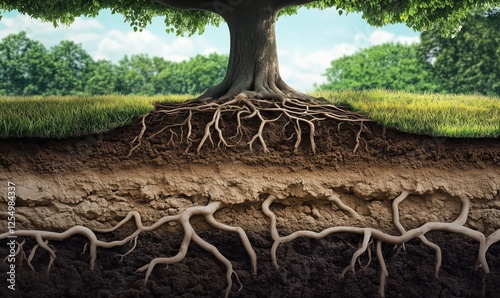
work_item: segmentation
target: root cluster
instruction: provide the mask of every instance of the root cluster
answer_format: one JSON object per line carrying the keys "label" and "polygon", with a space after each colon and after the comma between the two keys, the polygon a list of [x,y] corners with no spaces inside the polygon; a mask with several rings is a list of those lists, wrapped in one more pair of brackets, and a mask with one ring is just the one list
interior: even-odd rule
{"label": "root cluster", "polygon": [[[142,128],[140,133],[132,142],[132,148],[128,156],[136,149],[140,147],[143,141],[162,135],[168,138],[170,144],[180,147],[184,146],[187,153],[195,144],[198,155],[207,142],[211,144],[212,148],[223,149],[236,147],[244,143],[253,152],[255,143],[260,144],[264,152],[268,153],[269,151],[264,132],[266,125],[279,121],[283,124],[283,132],[288,126],[292,127],[290,135],[285,136],[286,140],[295,140],[293,152],[297,152],[302,141],[303,134],[307,134],[312,152],[316,153],[317,148],[315,140],[316,123],[323,120],[332,119],[342,122],[358,123],[361,127],[356,137],[357,144],[354,152],[358,148],[361,139],[360,135],[364,127],[362,122],[369,121],[358,114],[342,109],[333,105],[306,102],[291,98],[285,98],[281,100],[268,100],[251,98],[242,93],[231,99],[222,102],[211,100],[197,100],[182,104],[158,105],[155,110],[141,117]],[[210,119],[205,125],[199,139],[195,138],[194,119],[208,115]],[[236,122],[228,124],[224,121]],[[161,128],[152,128],[152,126]]]}
{"label": "root cluster", "polygon": [[[146,272],[144,284],[146,284],[155,266],[161,264],[167,265],[177,263],[184,259],[191,241],[210,253],[226,267],[226,271],[227,287],[225,291],[225,297],[228,297],[232,287],[232,276],[234,273],[239,283],[239,279],[233,269],[232,263],[224,256],[220,252],[216,247],[200,237],[195,231],[189,221],[192,216],[197,215],[202,215],[211,226],[217,229],[228,232],[233,232],[238,234],[247,253],[251,261],[253,274],[255,275],[257,271],[257,260],[256,255],[245,232],[239,227],[234,227],[218,222],[213,215],[220,207],[221,202],[212,202],[205,206],[197,206],[188,208],[178,215],[170,216],[165,216],[151,226],[144,226],[139,213],[135,211],[131,211],[122,221],[112,228],[94,231],[100,233],[107,233],[115,231],[125,224],[133,219],[137,228],[132,234],[121,240],[107,242],[98,240],[95,232],[84,226],[75,226],[61,233],[35,230],[20,230],[16,231],[16,236],[21,237],[31,237],[36,239],[37,244],[33,247],[27,260],[29,266],[33,269],[31,262],[36,252],[39,247],[45,250],[50,254],[50,258],[47,271],[49,271],[56,257],[54,250],[48,245],[48,241],[56,240],[61,241],[76,235],[81,235],[85,237],[89,240],[90,253],[90,269],[93,270],[97,256],[97,248],[111,248],[135,241],[133,246],[127,253],[120,255],[122,259],[136,249],[137,239],[142,232],[152,231],[169,222],[179,222],[184,231],[184,237],[177,254],[172,257],[159,257],[154,259],[149,263],[136,270],[139,272]],[[25,255],[23,248],[24,242],[18,245],[17,254]],[[6,239],[9,235],[8,233],[0,234],[0,239]],[[84,251],[88,248],[86,244]]]}
{"label": "root cluster", "polygon": [[[275,214],[270,209],[270,205],[278,199],[275,196],[271,195],[263,202],[262,207],[263,212],[271,220],[270,228],[272,237],[274,241],[271,251],[272,261],[276,268],[279,268],[277,260],[277,250],[280,245],[294,240],[300,237],[307,237],[315,239],[320,239],[332,234],[343,233],[349,233],[363,235],[363,239],[360,246],[352,256],[350,264],[345,268],[341,274],[342,277],[349,269],[354,275],[355,271],[355,266],[361,255],[367,251],[370,263],[372,259],[369,245],[372,241],[376,241],[376,254],[381,269],[379,295],[385,298],[385,286],[388,273],[382,250],[382,243],[398,245],[403,245],[407,242],[415,238],[419,238],[423,244],[434,250],[436,258],[435,271],[436,278],[438,278],[442,259],[441,248],[437,245],[426,238],[425,234],[431,231],[445,231],[463,235],[479,242],[479,249],[477,263],[487,274],[490,270],[486,258],[486,254],[489,247],[494,243],[500,241],[500,229],[493,233],[487,237],[482,233],[471,229],[465,226],[468,216],[470,204],[468,197],[462,198],[462,209],[458,217],[452,223],[433,222],[429,222],[417,228],[407,231],[400,222],[399,213],[399,204],[411,194],[407,191],[403,191],[392,203],[393,223],[401,235],[391,235],[377,229],[347,226],[330,227],[320,232],[315,232],[307,230],[296,231],[289,235],[285,236],[280,236],[277,229],[277,219]],[[355,211],[341,202],[339,196],[336,195],[328,200],[335,202],[341,210],[356,218],[360,218],[360,215]]]}
{"label": "root cluster", "polygon": [[[90,256],[90,269],[93,270],[97,256],[97,248],[111,248],[124,245],[133,241],[133,247],[119,257],[124,258],[135,250],[138,236],[143,232],[152,231],[169,222],[177,222],[181,225],[184,232],[184,237],[177,254],[170,257],[158,257],[153,259],[147,264],[138,269],[137,272],[145,272],[145,283],[147,282],[156,265],[177,263],[185,258],[189,245],[192,242],[209,252],[220,262],[225,266],[227,285],[224,297],[228,297],[232,287],[232,274],[239,281],[232,264],[216,247],[200,237],[196,232],[190,222],[190,218],[196,215],[201,215],[214,228],[222,231],[237,233],[249,257],[254,276],[257,272],[257,259],[256,254],[243,228],[226,225],[214,219],[214,213],[221,208],[221,202],[213,201],[204,206],[196,206],[188,208],[177,215],[166,216],[149,226],[144,226],[139,213],[132,210],[122,221],[110,229],[92,230],[83,226],[75,226],[61,233],[36,230],[16,230],[16,236],[34,238],[37,244],[33,248],[27,258],[23,248],[24,241],[19,244],[16,254],[24,256],[29,266],[33,269],[31,262],[36,252],[40,248],[46,250],[50,257],[47,271],[51,268],[56,258],[56,254],[53,248],[49,245],[49,241],[62,241],[74,235],[81,235],[87,238]],[[276,196],[270,195],[262,202],[262,211],[270,221],[270,231],[273,242],[271,253],[272,262],[278,269],[277,251],[280,245],[294,240],[300,237],[319,239],[335,233],[349,233],[363,235],[362,240],[358,248],[354,253],[348,266],[341,273],[341,277],[347,272],[355,273],[357,264],[361,255],[367,252],[369,260],[367,267],[372,260],[371,244],[375,242],[376,257],[380,266],[380,284],[379,293],[381,297],[385,297],[385,288],[386,280],[389,274],[385,261],[382,249],[382,243],[397,245],[403,245],[412,239],[419,238],[423,244],[434,250],[436,259],[435,270],[436,279],[438,276],[442,259],[441,248],[426,238],[426,233],[433,231],[444,231],[464,235],[478,242],[477,264],[486,274],[490,271],[486,258],[486,253],[491,245],[500,241],[500,229],[486,237],[483,233],[465,226],[469,211],[470,203],[467,197],[462,198],[462,208],[460,214],[454,221],[449,223],[437,222],[428,222],[417,228],[406,230],[400,222],[399,206],[411,193],[407,191],[403,191],[392,203],[393,223],[400,235],[391,235],[375,228],[347,226],[339,226],[331,227],[319,232],[304,230],[297,231],[285,236],[280,236],[277,226],[277,216],[271,209],[271,205],[279,200]],[[135,224],[136,228],[134,232],[123,239],[109,242],[99,240],[95,233],[109,233],[115,231],[132,220]],[[335,204],[348,215],[358,219],[363,218],[356,210],[343,203],[339,195],[335,194],[327,199]],[[0,239],[7,239],[9,233],[0,234]],[[86,244],[84,251],[88,248]]]}

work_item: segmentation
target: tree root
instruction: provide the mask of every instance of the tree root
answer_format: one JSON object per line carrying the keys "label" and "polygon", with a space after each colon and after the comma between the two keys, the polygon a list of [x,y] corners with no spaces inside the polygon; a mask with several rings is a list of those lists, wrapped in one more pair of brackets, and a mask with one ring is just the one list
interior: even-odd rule
{"label": "tree root", "polygon": [[[227,225],[219,222],[214,218],[214,213],[221,208],[221,202],[214,201],[204,206],[189,207],[177,215],[166,216],[149,226],[144,226],[140,214],[135,211],[129,212],[126,217],[112,228],[91,230],[83,226],[75,226],[61,233],[36,230],[16,230],[16,236],[33,238],[37,241],[27,258],[23,248],[24,242],[18,243],[16,254],[21,254],[21,259],[26,259],[30,269],[35,270],[31,264],[33,258],[39,248],[49,252],[49,263],[47,267],[48,272],[56,259],[56,254],[53,248],[48,243],[53,240],[62,241],[74,235],[82,235],[88,239],[89,243],[85,245],[82,255],[89,247],[90,261],[90,270],[94,269],[97,256],[97,248],[111,248],[131,243],[132,247],[125,253],[118,256],[122,259],[134,251],[137,245],[137,239],[141,233],[155,230],[168,222],[178,222],[182,227],[185,234],[177,254],[171,257],[158,257],[136,270],[145,273],[144,285],[148,281],[156,265],[163,264],[167,265],[179,262],[185,258],[190,243],[193,242],[210,253],[225,266],[227,285],[224,297],[228,297],[232,287],[232,275],[234,274],[241,288],[241,284],[232,264],[216,247],[200,237],[195,231],[190,222],[191,217],[201,215],[214,228],[222,231],[237,233],[250,259],[253,274],[257,274],[257,257],[247,236],[242,228]],[[452,223],[428,222],[417,228],[406,230],[400,222],[399,205],[411,194],[407,191],[403,191],[392,203],[393,223],[401,235],[391,235],[374,228],[347,226],[330,227],[320,232],[304,230],[294,232],[286,236],[280,236],[278,231],[276,214],[269,208],[278,198],[271,194],[262,202],[262,211],[270,220],[270,231],[273,242],[271,249],[272,264],[278,269],[277,250],[281,244],[289,242],[301,237],[320,239],[332,234],[341,233],[349,233],[363,235],[361,244],[352,255],[349,265],[340,273],[341,278],[348,272],[356,273],[356,263],[363,268],[369,266],[372,260],[371,243],[375,243],[376,254],[381,270],[379,279],[380,283],[379,295],[385,298],[385,288],[388,272],[382,249],[382,242],[397,245],[402,245],[413,239],[418,238],[427,246],[435,251],[436,259],[435,275],[437,279],[441,264],[442,256],[439,246],[429,241],[424,235],[431,231],[444,231],[464,235],[479,242],[479,249],[477,263],[485,273],[490,273],[486,257],[487,252],[490,246],[500,241],[500,229],[486,237],[483,233],[471,229],[465,226],[469,211],[470,203],[467,197],[461,198],[462,208],[457,218]],[[107,242],[99,240],[95,233],[111,233],[133,220],[136,228],[133,233],[120,240]],[[342,202],[339,195],[335,193],[325,199],[336,204],[343,212],[357,219],[363,218],[353,209]],[[360,258],[366,251],[368,255],[368,264],[361,266]],[[5,239],[11,234],[2,233],[0,239]]]}
{"label": "tree root", "polygon": [[[257,260],[256,255],[245,232],[239,227],[229,226],[216,221],[213,215],[220,207],[221,203],[216,201],[204,206],[197,206],[188,208],[179,214],[174,216],[165,216],[151,226],[144,226],[139,213],[135,211],[131,211],[122,221],[112,228],[108,229],[98,229],[93,231],[83,226],[75,226],[61,233],[36,230],[17,230],[15,234],[19,237],[30,237],[35,238],[37,243],[33,248],[28,258],[28,264],[34,270],[31,262],[38,248],[46,250],[50,255],[50,260],[47,269],[49,271],[56,257],[54,250],[48,246],[48,241],[53,240],[61,241],[76,235],[81,235],[85,237],[89,240],[90,254],[90,271],[94,269],[97,256],[97,248],[112,248],[134,241],[133,247],[126,253],[119,256],[122,258],[129,254],[135,249],[138,236],[143,232],[152,231],[169,222],[179,222],[183,228],[185,235],[179,250],[178,254],[173,257],[163,258],[155,258],[148,264],[138,269],[137,272],[146,272],[144,284],[146,284],[155,266],[159,264],[171,264],[179,262],[186,256],[187,250],[191,240],[202,248],[214,255],[226,268],[227,287],[225,290],[225,297],[228,297],[232,286],[232,275],[235,274],[239,283],[239,279],[234,271],[231,262],[219,252],[217,248],[197,235],[189,221],[192,216],[198,215],[202,215],[210,225],[217,229],[228,232],[234,232],[238,234],[251,260],[252,271],[255,276],[257,269]],[[113,232],[134,218],[136,229],[132,234],[121,240],[107,242],[98,240],[95,232],[104,233]],[[9,233],[0,234],[0,239],[6,239]],[[19,245],[16,254],[22,251],[22,245]],[[85,245],[84,252],[86,251],[87,245]]]}
{"label": "tree root", "polygon": [[[177,145],[186,147],[185,152],[189,151],[194,142],[193,118],[197,115],[205,114],[211,116],[211,120],[204,127],[203,135],[196,148],[198,155],[207,142],[211,143],[212,147],[221,150],[227,148],[236,147],[248,137],[245,141],[250,150],[253,151],[255,143],[259,143],[266,154],[270,152],[263,134],[266,125],[282,119],[285,127],[290,123],[293,127],[293,131],[289,139],[295,138],[294,153],[298,152],[299,146],[302,142],[303,129],[308,128],[308,136],[312,152],[316,154],[315,133],[316,128],[315,123],[327,119],[332,119],[343,122],[358,123],[361,127],[356,136],[356,143],[355,152],[360,145],[361,133],[364,129],[363,123],[368,120],[357,114],[332,105],[306,102],[291,98],[284,98],[280,100],[269,100],[250,98],[244,92],[231,99],[223,101],[215,101],[206,99],[193,101],[181,104],[163,105],[158,105],[156,109],[148,114],[142,116],[141,120],[142,128],[139,134],[131,143],[132,147],[128,156],[135,150],[141,146],[148,128],[154,124],[163,125],[160,129],[146,137],[147,141],[163,133],[170,133],[169,144],[175,144],[174,139],[178,140]],[[232,127],[234,131],[232,136],[227,136],[224,132],[224,117],[236,116],[236,128]],[[247,136],[244,132],[248,130],[243,121],[257,120],[258,128]],[[166,125],[160,124],[164,121],[175,121]],[[217,138],[217,145],[213,140]]]}
{"label": "tree root", "polygon": [[[419,227],[407,231],[400,223],[399,214],[399,205],[411,193],[404,191],[393,202],[392,208],[393,214],[393,223],[401,234],[398,236],[388,234],[373,228],[366,228],[347,226],[341,226],[328,228],[320,232],[316,232],[305,230],[298,231],[286,236],[280,236],[277,227],[277,219],[275,214],[270,209],[270,205],[278,199],[273,195],[269,195],[267,199],[262,203],[262,209],[264,213],[270,220],[270,232],[274,241],[271,250],[272,261],[275,267],[279,268],[277,260],[277,250],[280,244],[289,242],[300,237],[307,237],[315,239],[320,239],[332,234],[341,233],[351,233],[363,235],[363,240],[361,246],[357,249],[353,255],[350,263],[341,273],[342,278],[348,270],[355,274],[355,265],[361,255],[369,249],[369,243],[373,238],[376,242],[376,247],[377,257],[381,268],[379,293],[381,297],[385,297],[385,286],[388,273],[382,251],[382,242],[393,244],[403,244],[414,238],[419,238],[423,244],[435,250],[436,260],[435,275],[437,278],[441,264],[442,256],[440,247],[426,238],[425,234],[431,231],[446,231],[464,235],[479,242],[478,262],[485,273],[489,273],[489,268],[486,259],[486,254],[489,247],[494,243],[500,241],[500,229],[486,237],[483,233],[476,231],[464,226],[468,216],[470,204],[468,197],[462,198],[462,209],[456,220],[450,223],[434,222],[429,222]],[[345,206],[340,208],[350,215],[358,218],[359,214],[349,207]]]}

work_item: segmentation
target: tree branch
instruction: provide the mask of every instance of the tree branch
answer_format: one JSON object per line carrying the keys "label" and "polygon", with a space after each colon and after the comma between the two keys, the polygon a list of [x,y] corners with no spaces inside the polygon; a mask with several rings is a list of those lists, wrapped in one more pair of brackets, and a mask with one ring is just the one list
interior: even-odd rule
{"label": "tree branch", "polygon": [[202,10],[214,12],[214,9],[212,1],[200,0],[154,0],[155,2],[165,6],[183,10]]}
{"label": "tree branch", "polygon": [[317,0],[279,0],[277,1],[276,1],[279,8],[280,9],[285,8],[290,6],[294,6],[307,4],[312,2],[319,1]]}

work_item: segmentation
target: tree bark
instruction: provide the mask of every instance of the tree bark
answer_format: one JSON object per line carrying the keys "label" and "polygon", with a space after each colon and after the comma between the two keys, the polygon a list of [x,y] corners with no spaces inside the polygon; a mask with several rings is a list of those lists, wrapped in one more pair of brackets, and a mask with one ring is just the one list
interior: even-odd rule
{"label": "tree bark", "polygon": [[231,43],[228,67],[225,79],[219,84],[206,91],[199,99],[217,99],[226,100],[242,93],[252,98],[273,99],[293,98],[303,100],[314,101],[314,99],[291,88],[283,81],[280,75],[278,62],[275,31],[275,25],[278,12],[287,6],[312,2],[308,0],[281,0],[277,1],[261,0],[222,0],[208,1],[210,7],[200,7],[200,0],[192,2],[187,0],[160,0],[165,5],[179,8],[179,3],[185,3],[184,9],[193,9],[193,7],[189,8],[190,4],[197,4],[195,9],[209,10],[222,16],[229,26]]}

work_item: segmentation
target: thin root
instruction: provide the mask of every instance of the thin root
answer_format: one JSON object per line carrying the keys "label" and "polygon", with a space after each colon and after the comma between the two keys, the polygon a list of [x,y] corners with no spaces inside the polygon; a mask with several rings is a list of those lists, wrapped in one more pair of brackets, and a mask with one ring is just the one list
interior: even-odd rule
{"label": "thin root", "polygon": [[[173,123],[162,127],[157,131],[150,134],[147,139],[155,137],[166,131],[170,133],[169,144],[173,144],[175,139],[179,140],[178,146],[182,145],[186,146],[185,153],[191,148],[193,141],[193,118],[197,115],[205,114],[211,116],[211,120],[205,125],[202,136],[195,151],[199,154],[206,143],[210,143],[214,149],[222,150],[226,148],[235,147],[239,145],[244,137],[245,127],[242,121],[249,121],[254,119],[258,121],[257,130],[252,132],[246,143],[250,151],[254,151],[254,145],[258,140],[264,152],[269,153],[269,149],[265,139],[264,132],[267,124],[283,119],[285,128],[290,122],[296,132],[290,135],[295,137],[294,152],[297,153],[302,142],[303,126],[308,128],[309,141],[314,155],[317,150],[315,139],[316,123],[326,119],[332,119],[343,122],[359,123],[360,128],[356,136],[356,146],[353,151],[356,152],[362,140],[361,134],[365,129],[364,122],[371,121],[355,113],[334,106],[307,102],[291,98],[284,98],[280,100],[267,100],[255,98],[248,98],[247,93],[243,92],[235,97],[224,101],[197,100],[180,105],[158,105],[156,110],[144,115],[140,119],[142,129],[136,138],[131,142],[132,146],[128,156],[141,146],[143,140],[149,128],[156,124],[161,124],[165,117],[172,119]],[[236,115],[235,133],[229,137],[224,134],[223,125],[223,116],[230,117]],[[213,142],[216,136],[219,142]],[[181,120],[176,122],[176,118]]]}
{"label": "thin root", "polygon": [[[151,231],[156,229],[166,223],[175,221],[181,224],[185,233],[184,239],[176,256],[171,257],[155,258],[148,264],[138,269],[138,273],[146,271],[144,284],[147,282],[155,266],[159,264],[171,264],[179,262],[186,256],[189,245],[191,241],[212,254],[218,260],[226,267],[227,288],[225,290],[225,296],[228,297],[232,287],[232,275],[234,274],[240,286],[240,292],[242,285],[233,269],[231,262],[224,256],[220,252],[217,248],[196,234],[190,222],[190,218],[196,215],[200,215],[204,216],[209,224],[217,229],[228,232],[234,232],[238,234],[250,258],[253,272],[255,275],[257,271],[257,258],[255,253],[244,230],[239,227],[234,227],[218,222],[213,215],[221,206],[221,202],[211,202],[205,206],[196,206],[188,208],[179,214],[172,216],[165,216],[150,226],[144,226],[139,213],[135,211],[129,212],[125,218],[112,228],[95,230],[95,232],[105,233],[112,232],[121,227],[131,220],[135,220],[136,230],[130,235],[121,240],[106,242],[97,239],[94,231],[82,226],[75,226],[61,233],[35,230],[17,230],[15,234],[19,237],[30,237],[35,238],[37,243],[32,249],[28,258],[28,264],[33,271],[34,269],[31,263],[38,249],[41,248],[49,252],[50,258],[47,270],[49,271],[56,257],[55,251],[47,245],[50,240],[62,241],[74,235],[84,235],[90,242],[84,246],[82,254],[86,252],[88,246],[90,249],[90,269],[93,270],[97,255],[96,251],[97,247],[104,248],[111,248],[133,242],[132,248],[125,253],[119,256],[122,260],[136,248],[138,237],[142,232]],[[0,239],[4,239],[10,234],[4,233],[0,235]],[[22,244],[20,244],[16,253],[22,252]]]}
{"label": "thin root", "polygon": [[[376,250],[381,269],[379,293],[381,297],[385,297],[385,286],[388,273],[382,251],[382,242],[397,245],[402,245],[412,239],[418,238],[426,245],[435,250],[436,254],[436,260],[435,275],[438,276],[442,257],[440,247],[426,239],[425,234],[431,231],[445,231],[464,235],[479,242],[478,264],[483,269],[485,273],[489,273],[489,268],[486,259],[486,253],[489,247],[494,243],[500,241],[500,229],[496,231],[486,238],[483,233],[471,229],[465,226],[469,209],[470,203],[467,198],[462,198],[462,210],[456,220],[450,223],[434,222],[429,222],[419,227],[406,231],[400,222],[399,215],[399,204],[408,197],[409,192],[403,191],[399,197],[395,199],[392,206],[393,210],[393,223],[402,235],[397,236],[388,234],[377,229],[360,227],[346,226],[331,227],[319,232],[304,230],[294,232],[286,236],[280,236],[277,229],[276,216],[270,209],[270,205],[278,198],[270,194],[261,206],[264,213],[271,221],[270,230],[274,242],[271,249],[271,253],[272,261],[275,267],[279,268],[277,260],[277,250],[280,244],[286,243],[300,237],[308,237],[314,239],[320,239],[332,234],[341,233],[348,233],[364,235],[362,244],[353,255],[350,264],[341,273],[342,278],[349,269],[354,273],[355,271],[355,265],[361,255],[367,250],[372,239],[376,241]],[[349,214],[356,217],[357,213],[351,208],[344,208]],[[329,201],[333,201],[331,197]]]}

